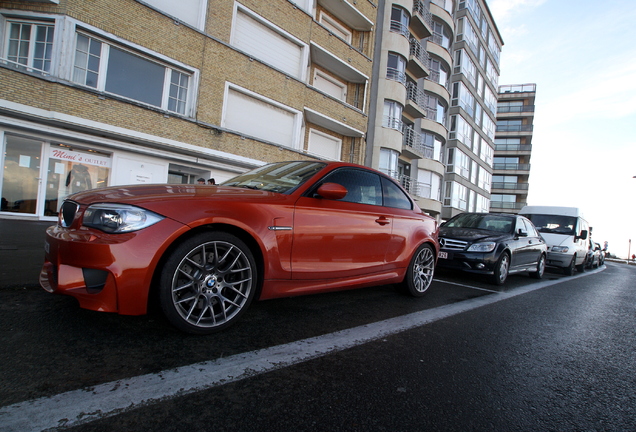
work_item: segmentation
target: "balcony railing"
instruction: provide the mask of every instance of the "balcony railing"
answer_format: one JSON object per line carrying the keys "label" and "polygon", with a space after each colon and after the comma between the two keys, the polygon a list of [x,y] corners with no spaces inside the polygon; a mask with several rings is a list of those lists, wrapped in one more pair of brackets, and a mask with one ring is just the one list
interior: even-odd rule
{"label": "balcony railing", "polygon": [[497,112],[500,113],[513,113],[534,112],[535,110],[535,105],[523,105],[521,106],[498,106],[497,108]]}
{"label": "balcony railing", "polygon": [[399,21],[391,20],[390,25],[390,31],[393,32],[401,34],[407,38],[407,39],[410,38],[410,32],[407,26],[402,23]]}
{"label": "balcony railing", "polygon": [[532,132],[533,130],[533,125],[497,125],[496,128],[496,132]]}
{"label": "balcony railing", "polygon": [[407,99],[413,101],[417,105],[423,109],[427,108],[426,107],[426,95],[424,91],[418,88],[416,84],[412,82],[408,82],[406,88],[407,86]]}
{"label": "balcony railing", "polygon": [[494,170],[507,171],[529,171],[530,169],[530,164],[521,164],[501,163],[496,163],[492,166]]}
{"label": "balcony railing", "polygon": [[532,149],[532,145],[510,144],[496,144],[495,147],[495,151],[509,151],[530,152]]}
{"label": "balcony railing", "polygon": [[529,185],[528,183],[524,183],[502,182],[493,182],[492,185],[492,189],[516,190],[527,190],[529,189]]}
{"label": "balcony railing", "polygon": [[410,55],[415,57],[424,65],[425,65],[427,68],[430,62],[430,57],[428,53],[422,44],[418,40],[414,38],[410,38]]}
{"label": "balcony railing", "polygon": [[394,68],[388,67],[387,68],[386,77],[388,79],[396,81],[406,85],[406,76],[405,72],[399,70]]}
{"label": "balcony railing", "polygon": [[423,1],[419,0],[415,0],[414,3],[413,12],[421,16],[423,20],[429,27],[433,26],[432,14],[430,12],[426,7]]}
{"label": "balcony railing", "polygon": [[389,116],[384,116],[383,119],[383,126],[389,128],[401,131],[403,127],[403,123],[400,118]]}
{"label": "balcony railing", "polygon": [[403,131],[403,145],[411,149],[418,154],[423,154],[425,146],[424,145],[421,134],[417,133],[412,126],[403,123],[402,133]]}
{"label": "balcony railing", "polygon": [[503,85],[499,86],[498,91],[500,93],[517,93],[536,92],[536,84],[525,84],[521,85]]}
{"label": "balcony railing", "polygon": [[526,203],[509,202],[495,201],[491,201],[490,204],[490,208],[505,209],[512,209],[519,210],[524,207]]}

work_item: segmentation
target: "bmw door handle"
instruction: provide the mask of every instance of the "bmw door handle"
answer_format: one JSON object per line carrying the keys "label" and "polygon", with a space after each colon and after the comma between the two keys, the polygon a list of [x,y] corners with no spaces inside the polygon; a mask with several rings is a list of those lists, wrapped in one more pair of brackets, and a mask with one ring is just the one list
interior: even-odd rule
{"label": "bmw door handle", "polygon": [[382,216],[375,220],[375,222],[381,225],[386,225],[390,223],[390,220],[387,218],[383,216]]}

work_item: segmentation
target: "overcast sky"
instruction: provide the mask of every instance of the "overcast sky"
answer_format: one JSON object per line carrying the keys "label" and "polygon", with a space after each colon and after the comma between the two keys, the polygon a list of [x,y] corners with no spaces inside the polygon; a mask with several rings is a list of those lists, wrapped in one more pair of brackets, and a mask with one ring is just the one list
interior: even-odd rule
{"label": "overcast sky", "polygon": [[636,253],[636,177],[636,115],[636,2],[632,0],[606,0],[602,2],[587,0],[487,0],[504,42],[502,51],[500,85],[536,83],[537,89],[528,204],[533,205],[556,205],[581,207],[593,230],[593,240],[602,244],[608,240],[610,252],[622,257],[627,257],[630,238],[633,242],[630,253]]}

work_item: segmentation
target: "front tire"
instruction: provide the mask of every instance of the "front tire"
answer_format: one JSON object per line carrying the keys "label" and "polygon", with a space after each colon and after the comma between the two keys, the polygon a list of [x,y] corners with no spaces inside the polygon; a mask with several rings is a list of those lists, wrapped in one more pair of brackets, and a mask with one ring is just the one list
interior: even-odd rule
{"label": "front tire", "polygon": [[573,256],[571,261],[568,267],[564,267],[563,270],[564,274],[567,276],[571,276],[574,274],[575,268],[575,264],[576,256]]}
{"label": "front tire", "polygon": [[433,279],[435,264],[435,256],[433,248],[429,244],[424,244],[417,249],[411,260],[403,283],[403,287],[407,293],[415,297],[420,297],[424,295],[430,286]]}
{"label": "front tire", "polygon": [[508,276],[509,269],[510,263],[510,256],[504,252],[497,263],[494,273],[492,277],[492,281],[495,285],[499,285],[499,286],[504,284]]}
{"label": "front tire", "polygon": [[176,248],[168,258],[160,275],[159,298],[162,309],[168,320],[176,327],[185,332],[195,334],[208,334],[222,330],[235,323],[245,312],[255,295],[257,284],[257,269],[252,253],[245,243],[235,236],[224,232],[205,232],[190,238]]}

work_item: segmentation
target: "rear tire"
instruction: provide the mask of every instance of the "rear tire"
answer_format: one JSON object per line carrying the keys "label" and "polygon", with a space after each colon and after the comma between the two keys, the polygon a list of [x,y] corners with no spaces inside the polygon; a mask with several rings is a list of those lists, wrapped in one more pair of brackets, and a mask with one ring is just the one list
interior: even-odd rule
{"label": "rear tire", "polygon": [[404,280],[402,284],[405,291],[409,294],[415,297],[420,297],[424,295],[430,286],[433,279],[435,264],[435,257],[434,250],[429,244],[422,244],[416,251],[411,260]]}
{"label": "rear tire", "polygon": [[545,268],[546,258],[544,254],[541,254],[540,258],[537,264],[537,268],[536,272],[532,272],[531,271],[530,276],[536,279],[540,279],[544,276]]}

